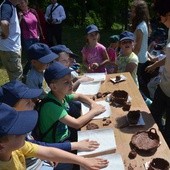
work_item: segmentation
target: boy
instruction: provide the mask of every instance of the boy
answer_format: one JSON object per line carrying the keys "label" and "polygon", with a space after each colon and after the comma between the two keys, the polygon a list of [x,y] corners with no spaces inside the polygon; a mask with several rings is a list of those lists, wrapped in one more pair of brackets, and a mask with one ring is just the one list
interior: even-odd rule
{"label": "boy", "polygon": [[79,57],[75,54],[68,48],[64,45],[57,45],[50,48],[50,49],[59,56],[59,57],[55,60],[61,63],[67,67],[69,67],[72,71],[71,73],[74,84],[73,82],[73,91],[75,91],[77,89],[81,82],[83,82],[92,81],[93,79],[89,77],[85,76],[79,76],[77,72],[71,67],[72,65],[72,61],[76,59],[77,58]]}
{"label": "boy", "polygon": [[45,44],[41,43],[36,43],[32,45],[31,45],[28,51],[29,59],[31,62],[31,68],[28,73],[26,77],[26,84],[31,88],[36,88],[43,89],[44,72],[45,70],[51,62],[57,58],[57,55],[51,51],[49,47]]}
{"label": "boy", "polygon": [[134,44],[134,34],[131,32],[125,31],[120,34],[120,47],[121,53],[118,57],[116,61],[117,69],[118,72],[130,72],[137,86],[138,86],[137,70],[138,64],[138,59],[137,55],[133,52]]}
{"label": "boy", "polygon": [[[59,103],[60,103],[60,106],[53,103],[46,103],[41,107],[40,114],[40,122],[39,126],[42,133],[46,131],[54,122],[58,121],[58,122],[55,133],[50,132],[44,139],[44,141],[49,142],[61,142],[70,139],[71,141],[75,141],[74,134],[70,134],[69,129],[68,131],[68,126],[73,128],[75,129],[79,129],[87,123],[94,117],[104,112],[105,108],[101,105],[96,104],[95,102],[88,97],[81,94],[72,94],[73,87],[72,86],[71,70],[60,63],[59,62],[55,62],[49,66],[46,70],[44,74],[45,80],[50,88],[52,90],[48,93],[47,97],[54,99]],[[88,113],[76,119],[67,114],[68,106],[69,108],[68,102],[75,100],[86,103],[86,104],[90,105],[91,109]],[[76,132],[75,136],[75,138],[77,134]]]}
{"label": "boy", "polygon": [[[41,94],[43,92],[42,89],[31,89],[21,82],[16,80],[4,84],[1,88],[0,99],[0,101],[9,105],[12,107],[15,107],[16,110],[33,110],[35,105],[36,100]],[[97,148],[98,148],[99,144],[95,141],[91,141],[87,139],[88,140],[83,140],[79,142],[75,142],[69,143],[71,142],[57,143],[47,143],[34,140],[30,134],[28,134],[27,137],[27,141],[38,144],[44,146],[49,146],[58,148],[66,151],[77,150],[93,150]],[[34,157],[33,159],[27,159],[27,168],[31,169],[31,167],[37,167],[39,164],[40,160],[38,158],[36,162]],[[69,164],[68,166],[67,164],[67,170],[68,168]]]}
{"label": "boy", "polygon": [[3,103],[0,103],[0,159],[0,169],[3,170],[9,169],[10,170],[19,170],[26,169],[25,164],[25,158],[34,157],[41,158],[39,159],[45,160],[49,160],[55,162],[62,162],[73,163],[81,165],[83,167],[88,170],[94,170],[106,167],[109,163],[105,160],[92,158],[85,158],[63,151],[62,150],[50,147],[46,147],[30,143],[31,142],[25,142],[25,135],[33,129],[37,122],[38,115],[36,111],[31,110],[27,111],[17,111],[9,106]]}

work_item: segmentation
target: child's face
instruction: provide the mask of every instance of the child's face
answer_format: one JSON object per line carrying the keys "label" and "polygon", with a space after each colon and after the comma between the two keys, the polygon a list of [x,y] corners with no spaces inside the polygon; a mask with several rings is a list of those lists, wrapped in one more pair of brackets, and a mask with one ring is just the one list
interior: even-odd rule
{"label": "child's face", "polygon": [[119,42],[113,42],[115,43],[110,43],[110,47],[113,48],[117,48],[119,44]]}
{"label": "child's face", "polygon": [[16,106],[14,106],[17,111],[32,110],[34,110],[35,104],[35,102],[38,100],[34,99],[19,99],[17,103],[14,105]]}
{"label": "child's face", "polygon": [[8,135],[7,139],[3,141],[0,142],[0,145],[4,146],[2,147],[4,148],[0,149],[0,154],[1,152],[5,154],[7,152],[11,152],[20,148],[23,146],[24,146],[25,142],[25,135]]}
{"label": "child's face", "polygon": [[56,91],[56,93],[60,93],[63,97],[68,94],[71,94],[73,90],[73,87],[71,74],[65,76],[64,77],[58,80],[56,80],[52,83],[54,86],[52,89],[52,91]]}
{"label": "child's face", "polygon": [[64,66],[69,67],[70,65],[70,58],[69,60],[70,57],[68,56],[70,55],[64,52],[63,52],[59,54],[59,58],[57,58],[57,61],[63,64]]}
{"label": "child's face", "polygon": [[161,21],[166,27],[170,28],[170,12],[169,12],[164,16],[160,16]]}
{"label": "child's face", "polygon": [[124,40],[120,42],[120,46],[122,50],[123,54],[125,51],[125,53],[130,52],[132,52],[134,46],[134,42],[130,40]]}
{"label": "child's face", "polygon": [[99,37],[99,33],[97,32],[94,32],[87,34],[87,38],[89,42],[89,43],[96,42],[98,41]]}
{"label": "child's face", "polygon": [[31,63],[34,68],[39,72],[42,72],[47,69],[47,68],[49,64],[44,64],[40,62],[37,60],[32,60]]}

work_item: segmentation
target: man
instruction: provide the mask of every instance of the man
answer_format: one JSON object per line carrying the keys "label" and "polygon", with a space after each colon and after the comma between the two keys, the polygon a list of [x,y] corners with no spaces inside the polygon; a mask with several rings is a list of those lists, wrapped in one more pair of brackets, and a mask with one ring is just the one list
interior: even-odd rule
{"label": "man", "polygon": [[19,79],[21,79],[22,75],[21,55],[21,49],[20,28],[17,14],[16,7],[15,7],[19,2],[21,0],[5,0],[0,6],[0,26],[1,30],[0,33],[0,57],[2,61],[2,63],[7,71],[8,75],[10,80]]}
{"label": "man", "polygon": [[66,16],[63,6],[59,5],[57,2],[57,0],[51,0],[51,4],[47,7],[45,15],[45,19],[47,23],[47,37],[48,45],[51,46],[55,45],[53,39],[53,35],[55,39],[57,44],[62,44],[62,21],[66,19]]}

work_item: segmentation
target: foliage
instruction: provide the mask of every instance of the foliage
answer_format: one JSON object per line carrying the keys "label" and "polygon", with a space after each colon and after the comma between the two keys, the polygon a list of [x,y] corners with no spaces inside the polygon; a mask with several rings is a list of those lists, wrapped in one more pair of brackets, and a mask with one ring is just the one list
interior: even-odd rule
{"label": "foliage", "polygon": [[92,24],[93,24],[97,25],[100,29],[102,26],[102,22],[100,17],[99,16],[98,14],[97,16],[95,12],[91,10],[90,12],[89,10],[89,12],[85,18],[85,24],[84,22],[85,26]]}

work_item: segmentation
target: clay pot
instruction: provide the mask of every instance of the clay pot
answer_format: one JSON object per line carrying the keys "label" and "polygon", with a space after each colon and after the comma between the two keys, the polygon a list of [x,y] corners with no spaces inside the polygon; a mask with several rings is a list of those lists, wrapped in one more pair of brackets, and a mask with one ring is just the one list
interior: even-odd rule
{"label": "clay pot", "polygon": [[169,170],[170,166],[169,162],[162,158],[154,158],[151,162],[148,170]]}

